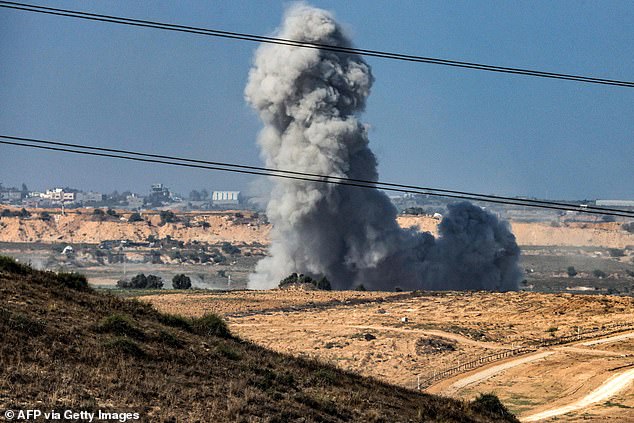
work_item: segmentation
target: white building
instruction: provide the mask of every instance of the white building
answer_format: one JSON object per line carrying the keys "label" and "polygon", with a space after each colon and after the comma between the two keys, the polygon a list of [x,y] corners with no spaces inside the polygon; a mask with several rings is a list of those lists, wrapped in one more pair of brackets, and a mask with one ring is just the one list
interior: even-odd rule
{"label": "white building", "polygon": [[212,203],[214,206],[219,205],[236,205],[240,204],[240,191],[212,191]]}
{"label": "white building", "polygon": [[634,207],[634,200],[596,200],[596,205],[599,206],[607,206],[626,207]]}
{"label": "white building", "polygon": [[76,194],[73,192],[66,192],[61,188],[55,188],[52,190],[48,190],[44,193],[40,195],[42,199],[49,200],[52,202],[62,202],[69,203],[75,201]]}

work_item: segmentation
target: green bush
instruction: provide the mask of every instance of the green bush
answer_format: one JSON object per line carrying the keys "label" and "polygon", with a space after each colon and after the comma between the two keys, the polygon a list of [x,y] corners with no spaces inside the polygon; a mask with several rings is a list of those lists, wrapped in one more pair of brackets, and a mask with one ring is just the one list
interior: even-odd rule
{"label": "green bush", "polygon": [[158,341],[166,345],[177,348],[181,348],[185,343],[170,332],[164,330],[160,330],[157,337]]}
{"label": "green bush", "polygon": [[191,279],[187,276],[183,274],[178,274],[173,277],[172,281],[172,285],[174,289],[190,289],[192,285],[191,283]]}
{"label": "green bush", "polygon": [[145,333],[139,328],[135,324],[128,316],[119,314],[113,314],[101,320],[97,325],[96,330],[103,333],[111,333],[120,336],[124,336],[140,340],[145,339]]}
{"label": "green bush", "polygon": [[612,257],[617,258],[626,256],[625,255],[625,250],[623,249],[615,248],[611,248],[608,250],[610,257]]}
{"label": "green bush", "polygon": [[191,320],[179,315],[172,314],[166,313],[159,313],[158,318],[159,322],[167,326],[179,328],[184,329],[188,331],[192,331],[192,325]]}
{"label": "green bush", "polygon": [[89,289],[87,278],[83,275],[78,273],[73,272],[69,273],[61,272],[57,274],[57,280],[61,283],[69,288],[80,291]]}
{"label": "green bush", "polygon": [[163,282],[161,278],[152,274],[147,276],[142,273],[135,276],[129,281],[125,280],[121,280],[117,281],[117,287],[125,289],[161,289],[163,286]]}
{"label": "green bush", "polygon": [[34,270],[29,266],[19,263],[13,258],[5,256],[0,256],[0,271],[16,274],[23,275],[31,274]]}
{"label": "green bush", "polygon": [[228,242],[223,242],[221,246],[221,250],[225,253],[233,256],[234,255],[240,254],[241,250],[230,243]]}
{"label": "green bush", "polygon": [[577,272],[574,266],[569,266],[567,269],[567,273],[569,277],[573,277],[577,275]]}
{"label": "green bush", "polygon": [[134,213],[132,213],[128,219],[128,222],[139,222],[144,221],[144,220],[140,214],[136,212]]}
{"label": "green bush", "polygon": [[471,403],[472,407],[477,410],[488,414],[493,417],[509,419],[508,420],[512,421],[518,421],[508,410],[502,403],[496,395],[492,393],[488,393],[486,394],[481,394],[475,399]]}
{"label": "green bush", "polygon": [[160,212],[160,217],[161,221],[160,224],[163,225],[167,223],[173,223],[178,221],[178,219],[176,215],[171,211],[170,211],[165,210]]}
{"label": "green bush", "polygon": [[216,314],[208,313],[199,318],[192,319],[191,327],[193,332],[200,335],[209,336],[216,336],[224,338],[230,338],[231,334],[224,320]]}
{"label": "green bush", "polygon": [[283,279],[279,282],[278,287],[283,288],[291,285],[300,284],[310,284],[318,289],[325,290],[331,290],[331,284],[325,276],[322,277],[318,280],[311,277],[307,275],[297,273],[293,273],[287,277]]}
{"label": "green bush", "polygon": [[217,352],[229,359],[232,360],[236,361],[241,359],[242,358],[239,352],[234,349],[230,346],[223,343],[224,344],[219,344],[217,347]]}
{"label": "green bush", "polygon": [[116,351],[128,355],[139,358],[145,357],[145,353],[141,347],[137,343],[130,339],[125,337],[117,337],[111,340],[110,340],[104,344],[106,349]]}
{"label": "green bush", "polygon": [[18,331],[30,336],[37,336],[43,334],[45,330],[45,326],[43,322],[35,320],[28,316],[10,311],[0,307],[0,327],[4,326],[6,329]]}

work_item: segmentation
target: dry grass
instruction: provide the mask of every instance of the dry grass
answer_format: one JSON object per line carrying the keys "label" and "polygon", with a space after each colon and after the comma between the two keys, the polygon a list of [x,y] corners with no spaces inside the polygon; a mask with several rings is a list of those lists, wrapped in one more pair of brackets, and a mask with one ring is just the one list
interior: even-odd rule
{"label": "dry grass", "polygon": [[140,412],[145,421],[234,421],[254,422],[321,421],[326,422],[349,421],[435,421],[458,422],[518,421],[500,410],[499,404],[489,400],[490,408],[481,402],[472,403],[417,393],[311,361],[273,352],[225,333],[217,319],[209,318],[203,321],[163,315],[144,302],[123,299],[75,286],[51,273],[28,271],[20,275],[0,270],[0,333],[4,334],[0,348],[0,408],[21,408],[129,411]]}

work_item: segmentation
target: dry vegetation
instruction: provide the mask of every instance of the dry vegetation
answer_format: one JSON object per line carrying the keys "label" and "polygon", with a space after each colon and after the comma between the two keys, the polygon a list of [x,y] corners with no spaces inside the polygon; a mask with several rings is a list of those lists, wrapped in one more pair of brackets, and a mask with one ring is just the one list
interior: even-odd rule
{"label": "dry vegetation", "polygon": [[484,396],[473,403],[422,394],[369,379],[312,361],[273,352],[228,334],[221,320],[211,315],[190,319],[160,313],[147,304],[93,291],[85,285],[85,279],[78,276],[39,272],[2,258],[0,262],[0,331],[4,334],[0,349],[0,408],[20,408],[101,410],[141,412],[144,421],[404,421],[451,421],[458,422],[517,421],[504,410],[493,396]]}
{"label": "dry vegetation", "polygon": [[[539,348],[539,340],[550,340],[579,333],[583,339],[614,331],[614,324],[632,324],[634,320],[634,298],[599,295],[544,294],[519,292],[499,293],[471,292],[415,293],[294,291],[274,290],[263,292],[239,292],[212,294],[177,294],[142,297],[161,310],[197,316],[211,309],[227,317],[230,329],[242,337],[276,351],[327,362],[339,368],[410,388],[416,387],[418,374],[423,380],[439,370],[522,345]],[[539,350],[551,354],[547,358],[508,370],[482,382],[459,389],[446,390],[459,376],[431,388],[434,392],[469,400],[484,392],[494,392],[516,413],[521,414],[565,403],[596,388],[619,367],[632,365],[632,339],[623,342],[592,345],[556,345]],[[599,421],[610,416],[618,419],[633,411],[634,391],[613,398],[614,405],[596,405],[587,412],[575,413]],[[350,300],[361,293],[363,301]]]}

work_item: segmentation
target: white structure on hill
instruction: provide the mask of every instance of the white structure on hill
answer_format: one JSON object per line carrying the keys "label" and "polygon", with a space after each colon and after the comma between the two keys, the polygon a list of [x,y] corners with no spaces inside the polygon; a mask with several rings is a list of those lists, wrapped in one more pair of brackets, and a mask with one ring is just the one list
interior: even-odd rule
{"label": "white structure on hill", "polygon": [[239,205],[241,197],[240,195],[240,191],[213,191],[212,196],[212,205],[216,206]]}

